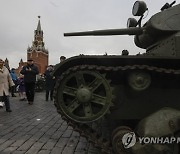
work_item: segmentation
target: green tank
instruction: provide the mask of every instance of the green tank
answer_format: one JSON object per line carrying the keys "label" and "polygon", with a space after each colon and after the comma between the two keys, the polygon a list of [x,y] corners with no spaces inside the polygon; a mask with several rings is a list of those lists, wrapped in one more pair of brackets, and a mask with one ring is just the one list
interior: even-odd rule
{"label": "green tank", "polygon": [[[132,144],[133,138],[144,137],[172,137],[177,138],[180,130],[180,39],[180,4],[174,5],[175,1],[170,4],[166,3],[161,9],[161,11],[152,16],[144,25],[140,25],[143,19],[144,13],[148,10],[146,4],[142,1],[135,1],[132,12],[134,16],[139,16],[139,20],[132,18],[128,18],[127,28],[121,29],[114,29],[100,30],[81,32],[65,33],[64,36],[86,36],[93,35],[97,36],[110,35],[134,35],[134,43],[140,48],[146,49],[146,54],[128,55],[128,51],[123,51],[123,55],[81,55],[69,58],[63,62],[56,65],[53,75],[58,77],[54,92],[55,102],[55,106],[63,119],[83,136],[84,136],[104,153],[124,154],[128,153],[137,154],[163,154],[168,153],[176,154],[180,153],[178,144],[174,143],[168,144],[141,144],[136,139],[136,144]],[[125,140],[127,134],[129,135]]]}

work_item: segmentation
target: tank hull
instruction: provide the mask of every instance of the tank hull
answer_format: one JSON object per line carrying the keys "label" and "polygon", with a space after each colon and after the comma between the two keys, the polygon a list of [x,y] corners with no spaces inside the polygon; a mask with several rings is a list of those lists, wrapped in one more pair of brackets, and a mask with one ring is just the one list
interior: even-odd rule
{"label": "tank hull", "polygon": [[[153,113],[163,108],[167,107],[180,110],[180,99],[179,95],[180,91],[180,68],[179,70],[180,62],[179,58],[140,56],[89,56],[82,55],[74,57],[68,59],[64,62],[56,65],[53,75],[59,78],[55,88],[55,104],[59,113],[67,122],[75,128],[78,128],[79,132],[83,133],[89,140],[93,140],[99,147],[109,153],[113,153],[111,140],[113,131],[120,126],[125,126],[134,130],[139,122]],[[103,83],[98,91],[105,89],[105,94],[95,94],[95,92],[89,93],[94,90],[88,90],[96,86],[95,85],[94,80],[87,84],[79,90],[80,85],[85,82],[88,82],[93,75],[99,84]],[[81,79],[85,80],[78,86],[74,86],[73,78],[79,77],[78,73],[82,75]],[[139,74],[137,80],[133,78],[133,83],[135,81],[135,85],[131,86],[129,79],[132,73],[136,75]],[[101,112],[97,111],[100,103],[97,100],[101,97],[100,101],[104,102],[108,109],[100,108]],[[145,78],[147,83],[149,83],[147,87],[139,83],[140,80]],[[86,91],[85,95],[89,99],[80,99],[82,91]],[[75,97],[80,103],[73,103]],[[89,112],[97,115],[96,117],[92,116]],[[94,101],[91,95],[98,99]],[[74,97],[70,102],[68,97]],[[150,78],[146,77],[146,73],[150,76]],[[82,112],[86,112],[83,118]],[[96,136],[102,136],[101,140]],[[107,142],[102,141],[102,138],[104,138]],[[77,104],[82,104],[82,108]],[[91,127],[95,125],[97,127]],[[77,112],[73,111],[77,110]]]}

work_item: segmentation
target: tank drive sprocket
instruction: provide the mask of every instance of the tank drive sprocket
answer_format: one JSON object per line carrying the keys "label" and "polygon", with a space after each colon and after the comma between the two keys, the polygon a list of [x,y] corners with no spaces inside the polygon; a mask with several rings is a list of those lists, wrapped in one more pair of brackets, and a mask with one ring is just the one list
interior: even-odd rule
{"label": "tank drive sprocket", "polygon": [[105,113],[109,111],[109,107],[112,106],[112,89],[110,85],[108,80],[105,79],[105,75],[101,74],[100,73],[96,71],[83,70],[79,70],[77,71],[72,73],[66,76],[64,76],[63,81],[62,79],[60,85],[58,88],[58,96],[57,100],[58,105],[63,113],[68,117],[73,120],[77,122],[85,123],[95,121],[101,118]]}

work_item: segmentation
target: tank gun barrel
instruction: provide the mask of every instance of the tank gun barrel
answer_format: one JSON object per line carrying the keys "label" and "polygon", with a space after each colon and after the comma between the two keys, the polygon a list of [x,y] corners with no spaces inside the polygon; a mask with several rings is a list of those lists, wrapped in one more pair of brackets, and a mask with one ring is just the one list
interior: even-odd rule
{"label": "tank gun barrel", "polygon": [[117,29],[112,29],[100,30],[88,31],[80,32],[64,33],[64,36],[92,36],[90,35],[94,36],[98,36],[111,35],[139,35],[143,33],[143,29],[145,28],[133,27],[129,27],[131,28]]}

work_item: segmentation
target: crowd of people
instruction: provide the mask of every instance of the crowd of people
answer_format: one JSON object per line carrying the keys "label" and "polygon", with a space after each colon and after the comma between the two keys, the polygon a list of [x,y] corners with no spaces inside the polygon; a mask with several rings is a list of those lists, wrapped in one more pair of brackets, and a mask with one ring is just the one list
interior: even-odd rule
{"label": "crowd of people", "polygon": [[[5,67],[4,62],[1,58],[0,61],[0,108],[4,108],[4,105],[7,112],[12,112],[9,99],[10,93],[12,97],[19,97],[16,95],[17,91],[21,102],[22,101],[27,101],[30,106],[34,103],[35,92],[36,76],[39,74],[38,67],[34,65],[33,59],[28,59],[26,64],[22,69],[19,76],[16,75],[15,70],[13,67],[10,71]],[[51,74],[54,69],[54,65],[49,65],[43,75],[43,76],[45,80],[45,100],[48,101],[50,100],[53,101],[53,93],[54,87],[56,80]],[[60,58],[60,62],[63,62],[66,58],[67,57],[61,56]]]}

